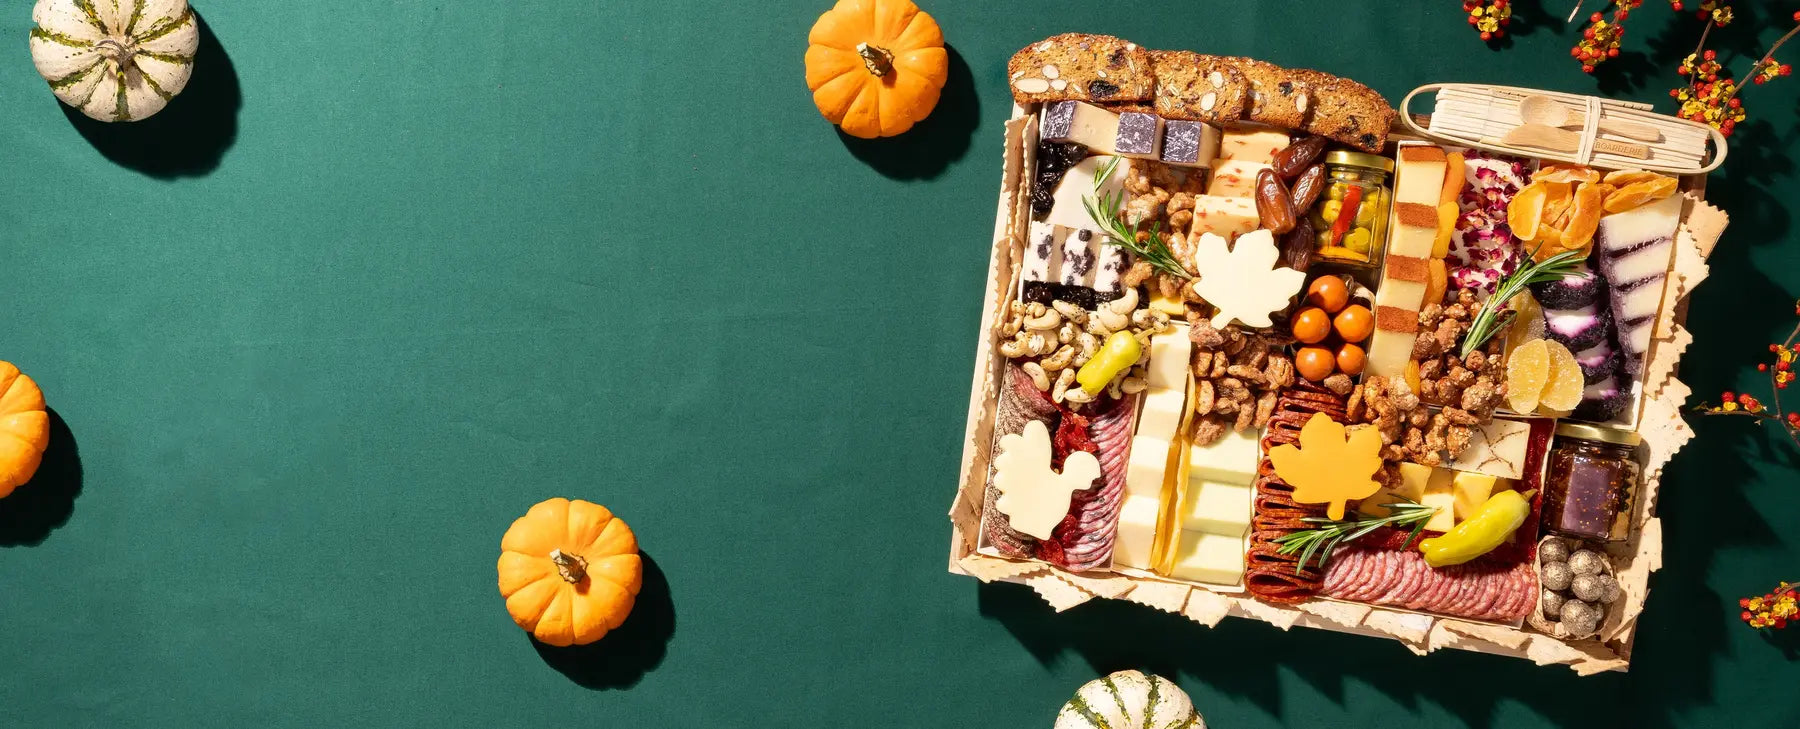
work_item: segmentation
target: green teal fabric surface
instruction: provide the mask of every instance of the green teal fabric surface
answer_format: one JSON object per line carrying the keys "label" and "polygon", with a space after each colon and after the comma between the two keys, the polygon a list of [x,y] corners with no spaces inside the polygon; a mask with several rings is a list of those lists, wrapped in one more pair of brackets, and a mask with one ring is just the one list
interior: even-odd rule
{"label": "green teal fabric surface", "polygon": [[[1667,565],[1655,578],[1632,673],[1580,679],[1565,669],[1453,651],[1416,658],[1397,643],[1230,619],[1212,630],[1137,605],[1093,603],[1057,616],[1027,589],[948,575],[949,525],[1006,116],[1005,60],[1019,46],[1068,29],[1118,33],[1150,47],[1248,55],[1360,78],[1395,100],[1427,81],[1499,82],[1662,102],[1699,30],[1656,0],[1633,16],[1627,55],[1593,79],[1570,61],[1566,4],[1520,0],[1515,39],[1493,50],[1473,37],[1456,3],[929,1],[952,46],[950,85],[934,117],[904,138],[868,143],[843,138],[815,113],[801,74],[807,29],[828,1],[207,2],[198,7],[207,30],[193,85],[163,116],[130,128],[71,119],[34,72],[26,47],[31,1],[9,0],[0,14],[0,205],[0,354],[41,381],[57,419],[44,475],[0,504],[0,725],[22,727],[468,726],[761,727],[1045,727],[1080,682],[1132,666],[1178,680],[1214,727],[1737,727],[1794,720],[1800,640],[1765,638],[1739,625],[1735,600],[1800,575],[1795,453],[1784,438],[1737,421],[1705,420],[1664,481]],[[1697,336],[1683,373],[1699,392],[1756,387],[1755,362],[1789,327],[1800,276],[1791,223],[1800,188],[1792,163],[1798,79],[1747,91],[1751,117],[1710,195],[1735,218],[1689,317]],[[624,629],[587,651],[540,650],[509,620],[494,582],[500,534],[533,503],[555,495],[604,502],[633,525],[651,563],[644,598]],[[1715,38],[1736,69],[1791,25],[1791,3],[1739,3],[1739,23]]]}

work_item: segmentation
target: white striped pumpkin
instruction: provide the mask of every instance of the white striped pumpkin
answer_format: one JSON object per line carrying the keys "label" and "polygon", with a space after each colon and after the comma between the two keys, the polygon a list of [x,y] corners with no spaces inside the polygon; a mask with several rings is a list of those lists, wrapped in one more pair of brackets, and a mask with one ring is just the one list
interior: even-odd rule
{"label": "white striped pumpkin", "polygon": [[1205,723],[1192,706],[1190,698],[1177,685],[1162,677],[1132,670],[1118,672],[1084,684],[1058,714],[1053,729],[1205,729]]}
{"label": "white striped pumpkin", "polygon": [[29,35],[34,64],[62,102],[99,121],[113,122],[142,120],[159,112],[188,84],[200,36],[195,18],[186,0],[38,0],[32,15],[35,26]]}

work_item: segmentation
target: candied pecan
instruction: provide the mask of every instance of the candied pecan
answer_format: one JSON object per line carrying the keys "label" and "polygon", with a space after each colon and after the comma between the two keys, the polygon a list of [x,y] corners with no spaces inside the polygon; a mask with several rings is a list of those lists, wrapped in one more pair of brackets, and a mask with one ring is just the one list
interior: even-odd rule
{"label": "candied pecan", "polygon": [[[1450,424],[1468,426],[1473,426],[1482,424],[1482,419],[1464,410],[1457,408],[1445,408],[1439,413],[1438,418],[1442,418],[1446,426]],[[1434,428],[1437,423],[1434,419]]]}
{"label": "candied pecan", "polygon": [[1414,361],[1429,362],[1436,361],[1437,357],[1442,354],[1444,350],[1442,344],[1433,336],[1421,336],[1414,339],[1410,356]]}
{"label": "candied pecan", "polygon": [[1443,365],[1441,359],[1433,359],[1420,362],[1419,374],[1422,380],[1430,380],[1439,378],[1443,371]]}
{"label": "candied pecan", "polygon": [[1228,376],[1215,380],[1220,396],[1228,399],[1237,400],[1250,397],[1250,391],[1248,387],[1242,380],[1235,377]]}
{"label": "candied pecan", "polygon": [[1229,431],[1224,425],[1213,418],[1199,418],[1195,423],[1193,435],[1193,444],[1199,446],[1207,446],[1216,442]]}
{"label": "candied pecan", "polygon": [[1424,427],[1429,424],[1431,417],[1431,411],[1425,408],[1418,408],[1411,411],[1406,417],[1406,422],[1410,425],[1416,427]]}
{"label": "candied pecan", "polygon": [[1170,197],[1167,203],[1167,210],[1172,213],[1180,211],[1191,211],[1195,209],[1196,205],[1196,199],[1195,195],[1185,192],[1175,192]]}
{"label": "candied pecan", "polygon": [[1135,288],[1140,285],[1156,271],[1155,267],[1146,261],[1140,260],[1135,263],[1121,275],[1121,282],[1125,288]]}
{"label": "candied pecan", "polygon": [[1269,348],[1264,344],[1260,343],[1255,348],[1247,363],[1248,366],[1259,370],[1263,369],[1270,357]]}
{"label": "candied pecan", "polygon": [[1285,354],[1272,354],[1265,366],[1265,377],[1274,389],[1285,389],[1294,386],[1296,372],[1293,363]]}
{"label": "candied pecan", "polygon": [[1381,449],[1380,454],[1384,461],[1397,462],[1405,460],[1405,453],[1402,447],[1396,444],[1389,443]]}
{"label": "candied pecan", "polygon": [[1206,415],[1213,411],[1215,404],[1215,391],[1213,383],[1209,380],[1198,380],[1194,412],[1199,415]]}
{"label": "candied pecan", "polygon": [[1419,454],[1424,451],[1425,441],[1425,436],[1424,431],[1420,428],[1414,427],[1405,429],[1403,447],[1408,454]]}
{"label": "candied pecan", "polygon": [[1195,376],[1203,378],[1210,376],[1212,364],[1213,353],[1203,349],[1197,349],[1193,355],[1191,369]]}
{"label": "candied pecan", "polygon": [[1227,367],[1227,374],[1253,385],[1261,386],[1266,383],[1265,377],[1258,369],[1245,365],[1232,365]]}
{"label": "candied pecan", "polygon": [[1228,357],[1222,353],[1215,353],[1212,365],[1212,370],[1209,374],[1210,379],[1218,379],[1226,376],[1226,371],[1229,365]]}
{"label": "candied pecan", "polygon": [[1210,350],[1217,350],[1225,343],[1225,336],[1222,332],[1211,325],[1209,320],[1190,310],[1190,340],[1198,347]]}
{"label": "candied pecan", "polygon": [[1471,444],[1473,431],[1470,426],[1454,425],[1447,430],[1447,451],[1451,459],[1459,458],[1468,448]]}
{"label": "candied pecan", "polygon": [[1436,327],[1438,323],[1443,317],[1443,308],[1441,304],[1433,303],[1425,306],[1419,313],[1418,319],[1421,329],[1429,330]]}
{"label": "candied pecan", "polygon": [[1396,408],[1403,411],[1410,411],[1419,407],[1420,402],[1418,396],[1412,392],[1403,380],[1396,380],[1388,383],[1392,393],[1391,398]]}
{"label": "candied pecan", "polygon": [[1489,378],[1481,377],[1463,391],[1460,400],[1461,409],[1472,413],[1489,412],[1498,404],[1497,388]]}
{"label": "candied pecan", "polygon": [[1239,409],[1233,429],[1238,432],[1242,432],[1249,429],[1255,421],[1256,412],[1257,408],[1250,404],[1246,404]]}
{"label": "candied pecan", "polygon": [[1182,283],[1173,277],[1166,275],[1158,275],[1156,282],[1158,290],[1163,298],[1178,299],[1181,295]]}
{"label": "candied pecan", "polygon": [[1327,389],[1338,395],[1349,395],[1355,386],[1349,375],[1342,373],[1336,373],[1326,378],[1322,383]]}
{"label": "candied pecan", "polygon": [[1453,366],[1444,379],[1452,384],[1457,388],[1459,392],[1473,384],[1477,378],[1476,374],[1466,369],[1459,366]]}
{"label": "candied pecan", "polygon": [[1253,427],[1260,429],[1266,426],[1269,421],[1278,402],[1279,393],[1271,391],[1264,393],[1258,398],[1254,416]]}
{"label": "candied pecan", "polygon": [[1471,352],[1464,360],[1462,365],[1468,369],[1475,372],[1480,372],[1485,368],[1487,361],[1487,356],[1482,350],[1478,350]]}
{"label": "candied pecan", "polygon": [[1468,320],[1470,317],[1469,309],[1460,303],[1456,303],[1444,308],[1443,315],[1445,319],[1459,322]]}
{"label": "candied pecan", "polygon": [[1350,394],[1347,402],[1346,413],[1347,419],[1353,422],[1365,422],[1364,393],[1364,388],[1355,388]]}
{"label": "candied pecan", "polygon": [[1435,451],[1428,451],[1414,455],[1414,461],[1422,465],[1434,467],[1442,465],[1443,461],[1439,453]]}

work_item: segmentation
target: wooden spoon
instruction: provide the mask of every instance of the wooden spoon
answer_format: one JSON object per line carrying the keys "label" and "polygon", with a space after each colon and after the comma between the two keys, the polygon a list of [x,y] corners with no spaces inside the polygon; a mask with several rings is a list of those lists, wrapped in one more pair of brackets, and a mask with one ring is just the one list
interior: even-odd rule
{"label": "wooden spoon", "polygon": [[[1519,111],[1523,122],[1562,128],[1584,126],[1586,116],[1546,96],[1533,94],[1520,101]],[[1658,129],[1644,124],[1606,119],[1603,114],[1596,125],[1599,132],[1617,135],[1648,142],[1661,142],[1662,137]]]}

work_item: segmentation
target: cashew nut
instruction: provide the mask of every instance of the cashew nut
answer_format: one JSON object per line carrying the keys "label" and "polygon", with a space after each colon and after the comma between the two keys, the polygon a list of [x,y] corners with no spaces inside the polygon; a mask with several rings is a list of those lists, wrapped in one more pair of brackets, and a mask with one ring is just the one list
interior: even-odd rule
{"label": "cashew nut", "polygon": [[1003,355],[1009,358],[1019,358],[1027,355],[1030,351],[1026,336],[1024,332],[1020,332],[1016,337],[1000,345],[999,350]]}
{"label": "cashew nut", "polygon": [[1088,318],[1085,326],[1085,330],[1096,337],[1103,338],[1108,337],[1115,329],[1107,325],[1103,318],[1103,314],[1111,313],[1103,310]]}
{"label": "cashew nut", "polygon": [[1123,311],[1115,310],[1110,305],[1097,310],[1095,318],[1106,328],[1112,332],[1123,330],[1130,326],[1129,309]]}
{"label": "cashew nut", "polygon": [[1027,362],[1021,365],[1021,369],[1032,379],[1034,385],[1041,391],[1046,391],[1050,389],[1051,383],[1043,367],[1036,362]]}
{"label": "cashew nut", "polygon": [[1047,309],[1044,304],[1037,302],[1032,302],[1026,308],[1026,312],[1029,317],[1035,317],[1043,315]]}
{"label": "cashew nut", "polygon": [[1123,296],[1120,298],[1108,303],[1105,308],[1118,313],[1128,313],[1138,308],[1139,298],[1138,291],[1134,288],[1126,288]]}
{"label": "cashew nut", "polygon": [[1060,344],[1069,344],[1075,339],[1079,331],[1073,322],[1067,322],[1058,330],[1057,337]]}
{"label": "cashew nut", "polygon": [[1041,314],[1026,318],[1023,323],[1026,329],[1037,330],[1055,330],[1063,324],[1063,316],[1055,310],[1049,310]]}
{"label": "cashew nut", "polygon": [[1108,395],[1115,399],[1123,398],[1122,388],[1122,378],[1114,378],[1109,384],[1107,390]]}
{"label": "cashew nut", "polygon": [[1042,332],[1032,332],[1027,335],[1023,333],[1020,335],[1027,337],[1025,348],[1030,355],[1035,356],[1046,354],[1050,351],[1049,343],[1053,340]]}
{"label": "cashew nut", "polygon": [[1057,403],[1063,403],[1069,390],[1069,386],[1074,382],[1076,373],[1073,369],[1064,369],[1058,377],[1052,391],[1052,400]]}
{"label": "cashew nut", "polygon": [[1017,317],[1012,317],[1003,322],[998,331],[1001,338],[1009,339],[1016,335],[1022,328],[1022,320]]}
{"label": "cashew nut", "polygon": [[1140,377],[1132,376],[1128,376],[1118,380],[1121,384],[1120,389],[1126,394],[1136,394],[1143,391],[1147,388],[1147,381]]}
{"label": "cashew nut", "polygon": [[1072,303],[1061,300],[1054,300],[1052,303],[1053,308],[1058,312],[1067,320],[1073,321],[1077,324],[1084,324],[1089,316],[1087,311]]}
{"label": "cashew nut", "polygon": [[1155,329],[1152,315],[1152,311],[1147,309],[1140,309],[1133,312],[1131,316],[1131,323],[1136,327],[1144,329]]}
{"label": "cashew nut", "polygon": [[1073,404],[1082,404],[1092,402],[1095,396],[1090,394],[1081,388],[1068,389],[1064,396],[1064,400]]}
{"label": "cashew nut", "polygon": [[1041,361],[1042,368],[1050,371],[1067,369],[1074,358],[1075,351],[1073,347],[1065,344],[1053,354]]}

